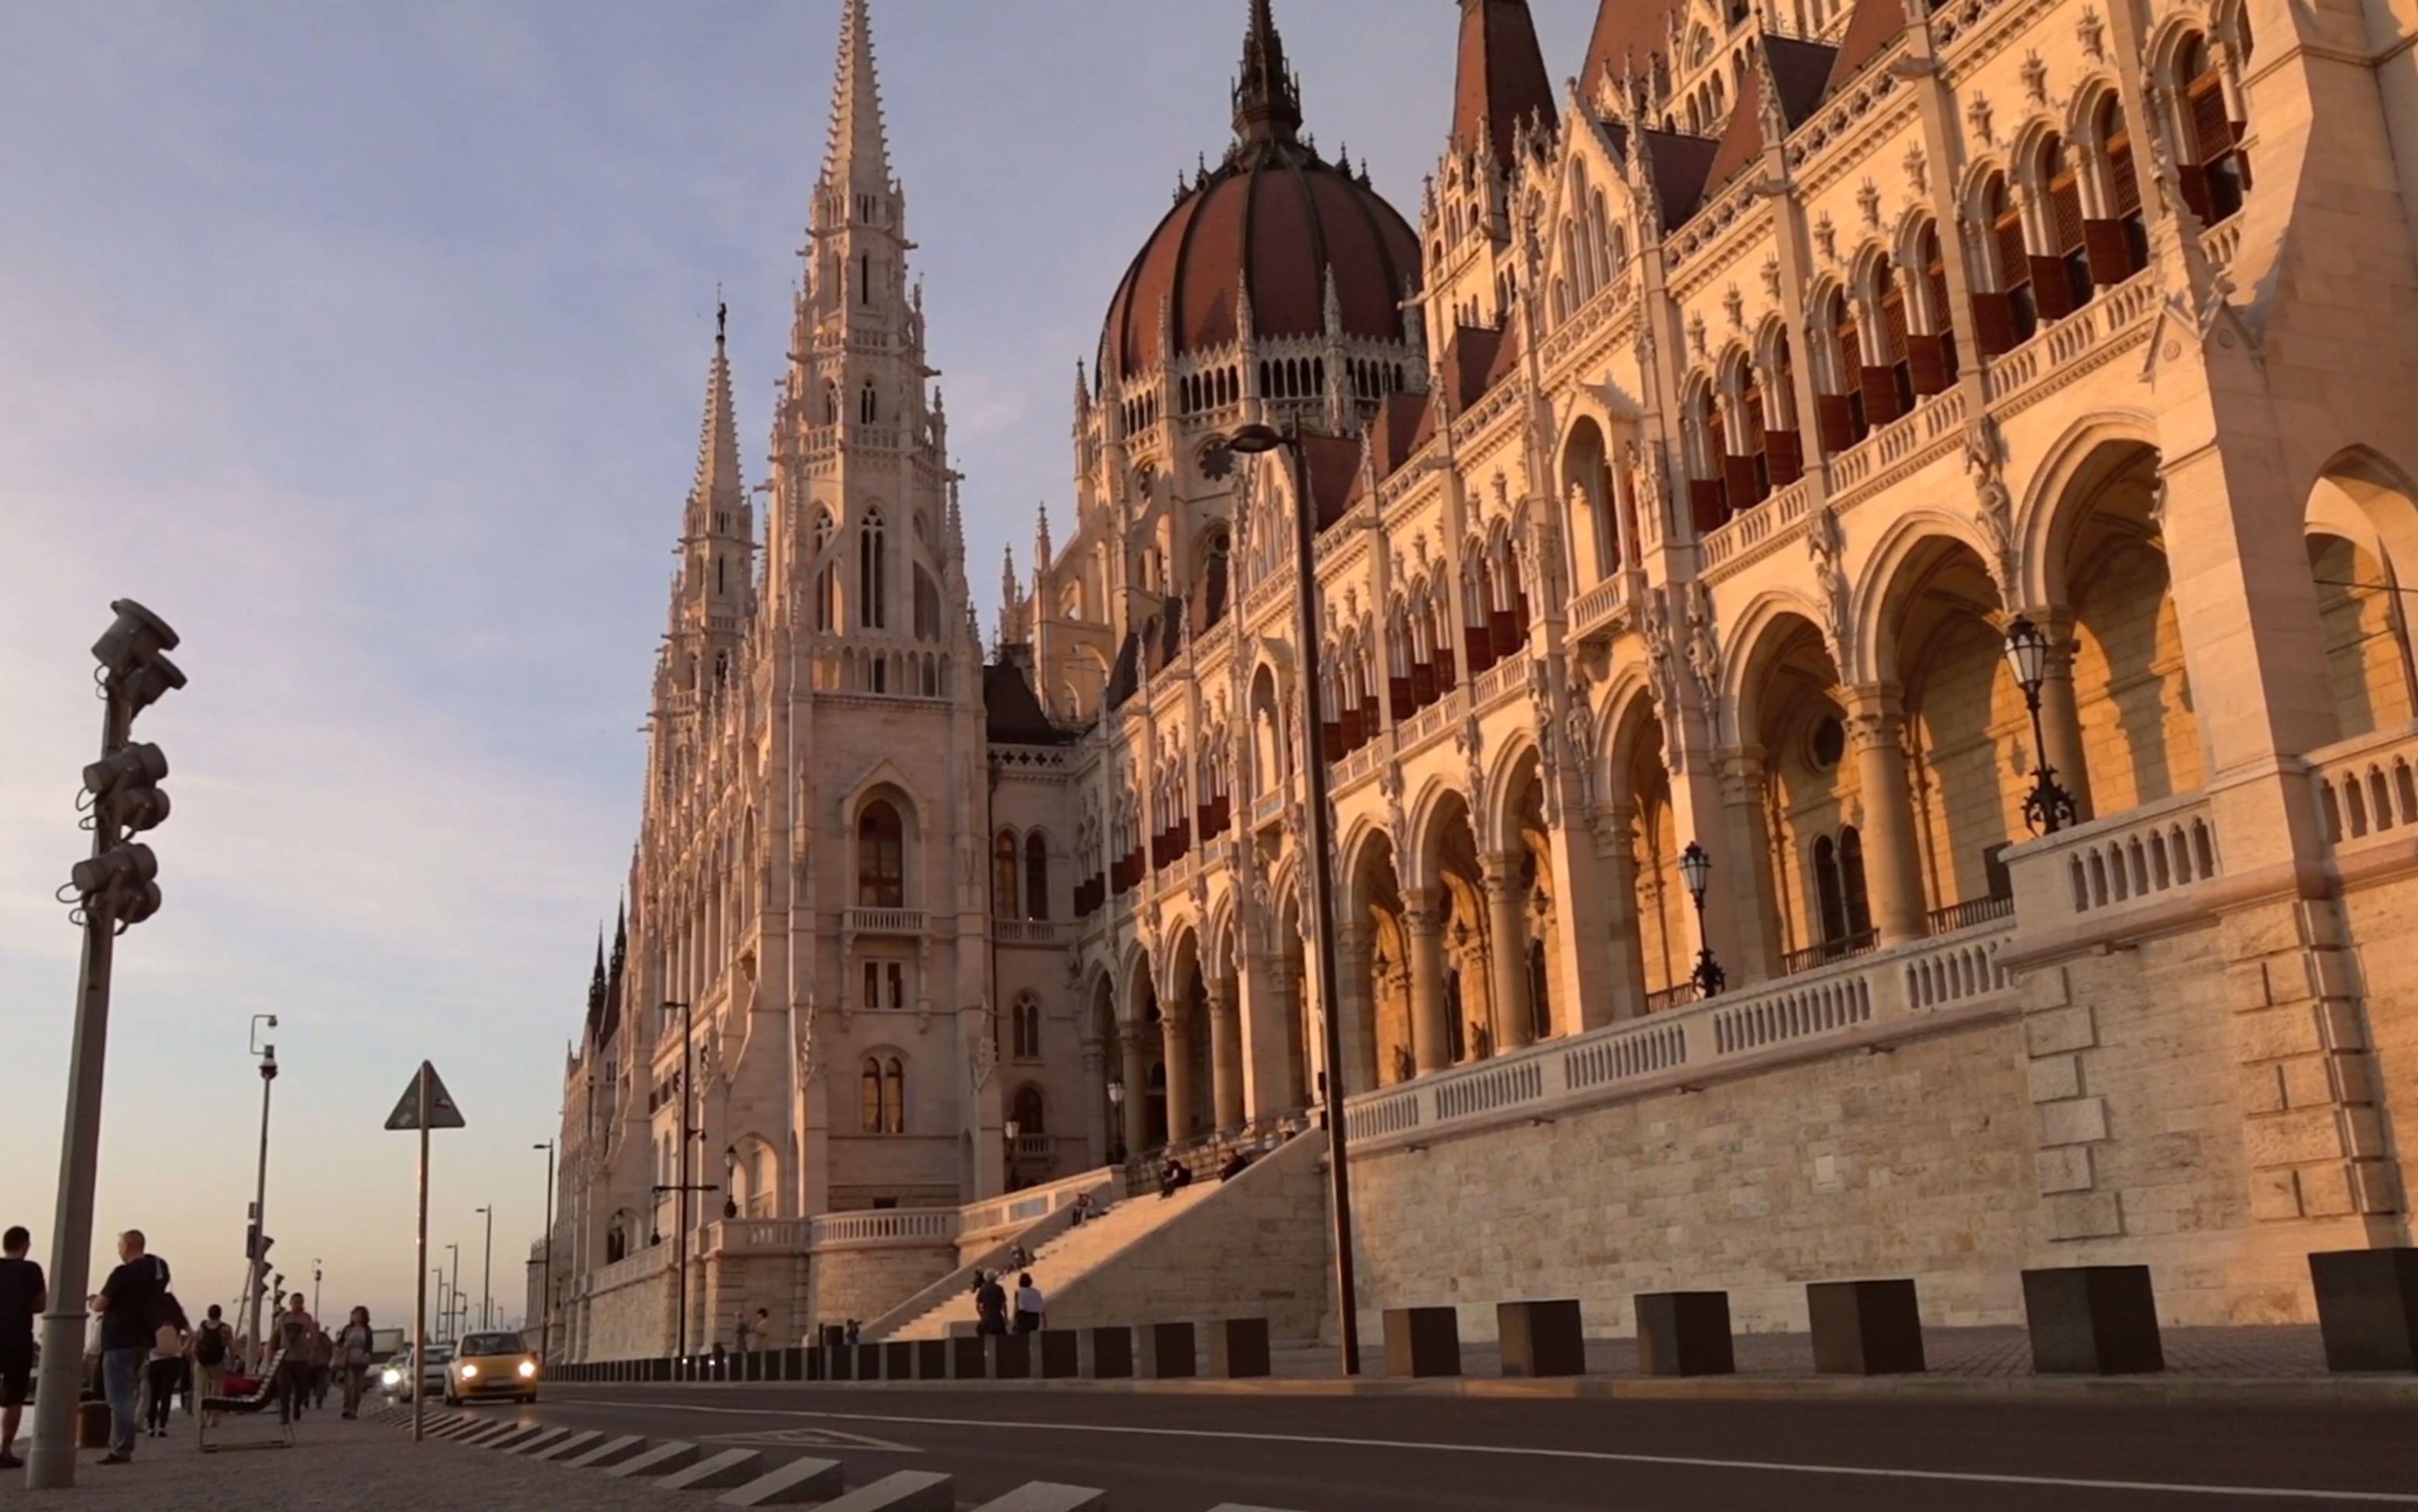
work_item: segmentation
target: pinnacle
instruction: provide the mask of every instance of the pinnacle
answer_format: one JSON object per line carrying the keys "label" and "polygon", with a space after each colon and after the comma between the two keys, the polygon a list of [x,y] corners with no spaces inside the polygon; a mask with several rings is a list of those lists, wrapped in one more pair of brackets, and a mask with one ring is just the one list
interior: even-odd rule
{"label": "pinnacle", "polygon": [[846,184],[862,191],[887,191],[892,181],[869,12],[869,0],[845,0],[824,180],[832,186]]}
{"label": "pinnacle", "polygon": [[[730,374],[727,351],[727,306],[718,305],[715,348],[710,368],[696,481],[692,492],[692,509],[736,511],[743,499],[744,487],[741,470]],[[698,533],[696,520],[691,520],[692,533]]]}

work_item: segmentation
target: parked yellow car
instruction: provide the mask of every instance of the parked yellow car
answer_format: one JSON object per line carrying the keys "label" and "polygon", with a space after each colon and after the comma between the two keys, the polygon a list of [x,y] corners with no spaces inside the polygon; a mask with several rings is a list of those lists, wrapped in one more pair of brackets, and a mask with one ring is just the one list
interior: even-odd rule
{"label": "parked yellow car", "polygon": [[484,1333],[468,1335],[460,1341],[446,1370],[444,1398],[447,1404],[456,1406],[474,1399],[503,1397],[532,1404],[538,1399],[539,1362],[518,1333]]}

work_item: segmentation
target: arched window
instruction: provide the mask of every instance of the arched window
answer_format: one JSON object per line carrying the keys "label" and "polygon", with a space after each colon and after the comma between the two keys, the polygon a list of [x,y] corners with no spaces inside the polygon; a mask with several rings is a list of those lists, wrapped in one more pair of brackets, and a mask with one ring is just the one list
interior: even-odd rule
{"label": "arched window", "polygon": [[1828,333],[1828,374],[1817,398],[1818,441],[1826,453],[1835,454],[1856,445],[1869,433],[1869,420],[1864,394],[1863,343],[1853,303],[1843,290],[1834,288],[1824,298],[1815,325]]}
{"label": "arched window", "polygon": [[2035,261],[2033,279],[2042,317],[2052,320],[2063,318],[2089,302],[2095,291],[2089,262],[2079,169],[2060,138],[2052,133],[2041,145],[2034,160],[2034,178],[2045,207],[2046,253]]}
{"label": "arched window", "polygon": [[1865,357],[1864,394],[1870,425],[1885,426],[1909,412],[1918,394],[1913,382],[1910,350],[1913,340],[1904,283],[1885,255],[1875,259],[1867,298],[1867,309],[1875,313]]}
{"label": "arched window", "polygon": [[1027,919],[1045,923],[1050,917],[1049,895],[1049,867],[1047,839],[1043,832],[1035,830],[1027,835],[1025,843],[1025,911]]}
{"label": "arched window", "polygon": [[2204,38],[2194,36],[2179,50],[2175,72],[2190,162],[2178,165],[2184,200],[2206,224],[2224,221],[2239,211],[2249,185],[2248,166],[2239,148],[2241,129],[2233,117],[2215,52]]}
{"label": "arched window", "polygon": [[1013,1050],[1016,1058],[1029,1060],[1041,1058],[1041,1009],[1038,1001],[1028,995],[1018,999],[1012,1009]]}
{"label": "arched window", "polygon": [[823,389],[822,423],[827,426],[835,426],[841,422],[841,405],[839,388],[835,381],[826,380]]}
{"label": "arched window", "polygon": [[828,509],[818,507],[813,527],[815,625],[819,632],[829,633],[836,629],[836,567],[827,557],[834,527]]}
{"label": "arched window", "polygon": [[1936,225],[1925,224],[1918,238],[1926,321],[1925,334],[1909,340],[1915,392],[1926,396],[1943,391],[1952,384],[1959,368],[1942,244]]}
{"label": "arched window", "polygon": [[869,378],[864,385],[860,392],[859,416],[861,423],[870,425],[878,422],[880,410],[877,385]]}
{"label": "arched window", "polygon": [[1040,1136],[1046,1133],[1045,1103],[1040,1090],[1028,1084],[1018,1092],[1013,1101],[1011,1116],[1018,1125],[1019,1137]]}
{"label": "arched window", "polygon": [[2002,174],[1992,173],[1985,181],[1978,206],[1979,221],[1989,237],[1996,292],[1977,292],[1974,298],[1975,341],[1984,356],[1997,356],[2029,339],[2038,329],[2040,313],[2022,211]]}
{"label": "arched window", "polygon": [[859,615],[860,628],[873,630],[886,628],[886,530],[881,512],[877,509],[869,512],[860,531],[860,561]]}
{"label": "arched window", "polygon": [[867,804],[860,815],[858,832],[859,908],[897,909],[905,907],[903,878],[903,824],[897,809],[886,800],[877,800]]}
{"label": "arched window", "polygon": [[994,842],[992,885],[994,918],[1014,919],[1018,917],[1018,873],[1019,848],[1017,837],[1012,831],[1002,830],[997,835]]}
{"label": "arched window", "polygon": [[904,1070],[902,1061],[896,1057],[868,1056],[861,1064],[861,1129],[865,1134],[895,1135],[904,1133]]}

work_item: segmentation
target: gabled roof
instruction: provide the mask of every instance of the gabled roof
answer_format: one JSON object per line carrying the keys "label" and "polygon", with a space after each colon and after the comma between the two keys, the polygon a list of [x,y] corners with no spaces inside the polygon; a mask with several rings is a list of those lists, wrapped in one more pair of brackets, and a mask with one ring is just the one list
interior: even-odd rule
{"label": "gabled roof", "polygon": [[1318,527],[1323,530],[1341,518],[1347,510],[1355,479],[1359,475],[1363,445],[1358,439],[1305,435],[1300,444],[1310,493],[1316,503]]}
{"label": "gabled roof", "polygon": [[1506,336],[1502,328],[1462,326],[1458,327],[1444,354],[1445,392],[1453,413],[1460,414],[1475,405],[1484,394]]}
{"label": "gabled roof", "polygon": [[1702,201],[1714,162],[1723,145],[1717,139],[1647,128],[1639,132],[1645,148],[1660,205],[1660,225],[1665,232],[1676,230],[1693,214]]}
{"label": "gabled roof", "polygon": [[1066,743],[1071,738],[1049,720],[1030,683],[1023,666],[1011,660],[985,666],[984,684],[987,739],[992,744],[1055,745]]}
{"label": "gabled roof", "polygon": [[1857,0],[1827,81],[1830,88],[1844,84],[1905,34],[1906,20],[1901,0]]}

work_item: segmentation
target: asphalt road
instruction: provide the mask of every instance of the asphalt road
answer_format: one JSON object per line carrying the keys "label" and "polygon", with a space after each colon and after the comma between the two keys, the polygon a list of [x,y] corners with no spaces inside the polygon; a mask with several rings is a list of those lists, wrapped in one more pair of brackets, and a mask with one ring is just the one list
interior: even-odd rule
{"label": "asphalt road", "polygon": [[847,1461],[852,1486],[906,1467],[955,1474],[962,1501],[974,1504],[1037,1478],[1108,1489],[1116,1507],[1140,1512],[1202,1512],[1225,1501],[1296,1512],[2225,1512],[2362,1505],[2418,1507],[2418,1427],[2406,1410],[1722,1401],[1498,1400],[1443,1397],[1270,1397],[933,1389],[865,1391],[793,1386],[608,1388],[556,1386],[539,1407],[482,1409],[574,1427],[811,1452]]}

